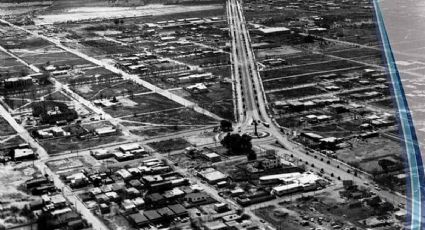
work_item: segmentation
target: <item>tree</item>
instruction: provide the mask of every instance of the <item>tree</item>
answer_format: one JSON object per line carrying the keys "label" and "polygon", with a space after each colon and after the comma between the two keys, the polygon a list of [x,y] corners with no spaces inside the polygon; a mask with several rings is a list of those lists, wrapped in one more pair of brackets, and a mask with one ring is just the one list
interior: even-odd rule
{"label": "tree", "polygon": [[385,173],[388,173],[390,168],[391,167],[395,165],[396,164],[392,161],[387,159],[382,159],[378,161],[378,163]]}
{"label": "tree", "polygon": [[249,161],[253,161],[257,159],[257,156],[255,152],[251,150],[247,155],[248,162]]}
{"label": "tree", "polygon": [[231,131],[233,130],[232,125],[232,123],[230,121],[226,120],[222,120],[220,123],[220,127],[222,131],[227,132]]}
{"label": "tree", "polygon": [[[230,133],[225,136],[221,142],[222,145],[227,148],[229,153],[235,155],[240,155],[244,154],[249,155],[247,154],[252,154],[252,147],[251,139],[252,139],[249,135],[245,134],[241,136],[238,134],[230,134]],[[251,155],[250,157],[254,157],[255,156]]]}

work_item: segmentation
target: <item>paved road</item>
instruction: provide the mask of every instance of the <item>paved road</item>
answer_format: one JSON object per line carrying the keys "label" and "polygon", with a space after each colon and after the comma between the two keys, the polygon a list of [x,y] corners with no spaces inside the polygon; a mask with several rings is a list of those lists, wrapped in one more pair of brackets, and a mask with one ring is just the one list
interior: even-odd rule
{"label": "paved road", "polygon": [[[251,122],[254,121],[264,120],[264,117],[268,117],[265,106],[265,96],[255,59],[251,45],[251,40],[246,25],[245,18],[242,12],[242,7],[239,1],[233,0],[229,0],[227,6],[227,13],[232,41],[232,69],[234,77],[237,83],[237,89],[241,92],[237,94],[239,98],[238,103],[239,114],[243,114],[239,120],[238,126],[244,131]],[[240,108],[240,104],[242,104],[242,109]],[[260,103],[264,106],[259,106]]]}

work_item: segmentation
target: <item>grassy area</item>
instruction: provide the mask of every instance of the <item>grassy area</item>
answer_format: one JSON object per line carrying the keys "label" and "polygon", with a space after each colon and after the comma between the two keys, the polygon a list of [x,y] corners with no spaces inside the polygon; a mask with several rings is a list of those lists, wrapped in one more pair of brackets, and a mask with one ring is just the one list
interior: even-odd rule
{"label": "grassy area", "polygon": [[347,163],[354,164],[358,165],[359,168],[368,172],[381,171],[383,170],[378,164],[378,159],[389,158],[396,159],[401,156],[402,149],[400,143],[383,137],[372,137],[374,138],[369,138],[362,141],[354,139],[349,141],[354,147],[339,150],[336,152],[338,159],[340,159]]}
{"label": "grassy area", "polygon": [[[316,80],[315,75],[306,75],[308,76],[290,77],[289,77],[277,80],[263,82],[263,87],[264,85],[265,90],[275,89],[285,87],[291,87],[293,86],[306,84],[316,82],[317,78]],[[264,73],[261,74],[264,75]]]}
{"label": "grassy area", "polygon": [[158,94],[153,93],[149,94],[134,96],[134,99],[128,98],[124,99],[120,98],[121,105],[112,106],[104,109],[107,113],[111,114],[113,117],[117,117],[135,114],[147,113],[151,112],[155,112],[168,109],[180,107],[181,105]]}
{"label": "grassy area", "polygon": [[162,141],[156,142],[152,142],[147,144],[156,150],[161,153],[166,153],[171,151],[180,150],[181,150],[187,147],[191,146],[191,144],[189,142],[182,138],[177,138],[173,139],[170,139]]}
{"label": "grassy area", "polygon": [[[160,112],[141,115],[129,117],[124,120],[126,120],[147,123],[151,123],[161,125],[167,125],[171,126],[176,125],[206,125],[217,124],[217,122],[211,118],[202,114],[196,112],[188,108],[175,108],[177,109],[172,109]],[[127,123],[130,125],[132,123]],[[133,123],[136,124],[138,123]]]}
{"label": "grassy area", "polygon": [[225,119],[232,120],[234,119],[234,109],[232,91],[231,84],[223,84],[217,83],[207,88],[209,89],[207,93],[192,94],[184,90],[180,90],[176,93],[186,98],[191,101],[195,102],[201,107]]}
{"label": "grassy area", "polygon": [[145,127],[142,129],[136,129],[129,131],[132,133],[136,135],[141,136],[151,137],[169,134],[175,132],[179,132],[192,129],[192,127],[184,126],[185,127],[179,126],[174,126],[170,127],[170,126],[165,127],[151,126],[149,127]]}
{"label": "grassy area", "polygon": [[371,104],[378,107],[385,109],[393,109],[394,107],[393,99],[385,99],[383,100],[376,101],[369,103]]}
{"label": "grassy area", "polygon": [[324,93],[325,93],[325,91],[319,88],[315,87],[302,87],[304,88],[289,89],[267,94],[269,101],[276,101],[288,99],[302,98],[304,97],[313,96],[317,94]]}
{"label": "grassy area", "polygon": [[94,48],[90,51],[100,55],[102,54],[106,54],[127,53],[132,53],[134,49],[128,48],[130,47],[123,46],[113,42],[102,39],[97,39],[99,40],[87,40],[80,42],[84,45],[92,48]]}
{"label": "grassy area", "polygon": [[12,128],[14,127],[10,126],[8,122],[2,117],[0,117],[0,136],[5,136],[14,134],[17,132]]}
{"label": "grassy area", "polygon": [[279,69],[266,71],[264,72],[263,77],[265,79],[280,77],[291,76],[293,75],[304,74],[321,71],[336,71],[340,69],[352,67],[361,67],[359,66],[361,65],[350,62],[343,60],[336,60],[338,61],[328,62],[326,64],[320,63],[311,64],[303,66],[296,66],[285,68],[284,71]]}
{"label": "grassy area", "polygon": [[0,137],[0,144],[1,148],[5,148],[4,149],[12,147],[16,147],[17,145],[25,143],[25,141],[18,135],[16,135],[12,137],[10,135],[8,136],[4,136]]}
{"label": "grassy area", "polygon": [[39,142],[46,150],[50,154],[55,154],[60,153],[66,151],[73,151],[96,147],[97,146],[108,144],[116,142],[124,141],[125,139],[118,136],[105,136],[105,137],[82,140],[75,137],[60,138],[56,139],[46,140],[40,140]]}
{"label": "grassy area", "polygon": [[94,84],[88,85],[89,84],[80,85],[76,85],[73,89],[80,95],[89,100],[93,100],[103,98],[111,98],[114,96],[118,97],[119,96],[126,96],[131,94],[136,94],[150,91],[148,89],[142,86],[132,82],[128,81],[119,81],[121,82],[102,83],[98,84]]}

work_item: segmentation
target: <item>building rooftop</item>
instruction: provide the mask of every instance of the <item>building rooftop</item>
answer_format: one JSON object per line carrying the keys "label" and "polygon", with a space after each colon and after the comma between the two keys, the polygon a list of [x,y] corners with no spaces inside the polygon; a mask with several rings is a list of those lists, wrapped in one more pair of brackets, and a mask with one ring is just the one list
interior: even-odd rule
{"label": "building rooftop", "polygon": [[263,33],[266,34],[276,33],[283,32],[287,32],[291,30],[285,27],[268,27],[266,28],[259,28],[258,30]]}

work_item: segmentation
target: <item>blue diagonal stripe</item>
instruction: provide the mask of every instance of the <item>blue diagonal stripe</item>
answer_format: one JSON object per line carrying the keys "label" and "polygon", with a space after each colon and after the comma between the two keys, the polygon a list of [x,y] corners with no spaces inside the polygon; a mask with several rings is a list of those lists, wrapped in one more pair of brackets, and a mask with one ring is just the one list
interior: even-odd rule
{"label": "blue diagonal stripe", "polygon": [[407,205],[407,209],[408,213],[405,227],[407,229],[418,230],[422,229],[422,213],[425,213],[421,204],[424,199],[424,193],[422,192],[424,180],[424,174],[421,154],[419,148],[411,114],[409,109],[400,78],[399,71],[398,71],[385,27],[379,5],[378,0],[373,0],[375,15],[384,52],[391,82],[400,127],[404,142],[405,154],[408,175],[406,183]]}

